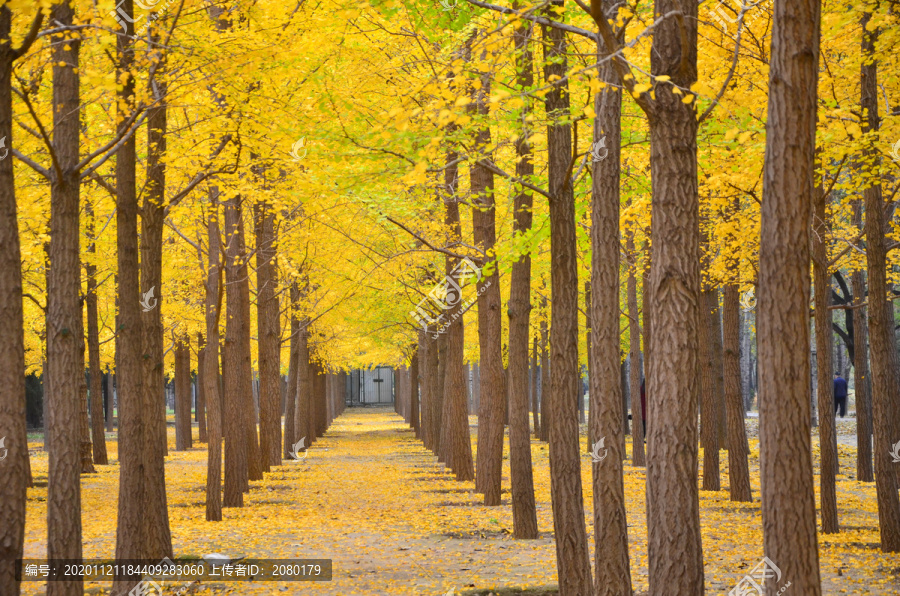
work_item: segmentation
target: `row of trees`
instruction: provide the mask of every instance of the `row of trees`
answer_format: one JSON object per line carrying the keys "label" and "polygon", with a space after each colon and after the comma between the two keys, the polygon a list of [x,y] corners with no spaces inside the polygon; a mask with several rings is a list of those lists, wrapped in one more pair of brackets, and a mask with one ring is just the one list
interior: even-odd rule
{"label": "row of trees", "polygon": [[[852,311],[858,392],[865,384],[868,343],[871,347],[871,426],[864,396],[860,427],[863,462],[873,457],[883,551],[900,550],[900,507],[887,447],[898,431],[897,357],[889,305],[892,198],[898,184],[885,140],[896,130],[894,41],[898,30],[893,5],[865,1],[853,6],[804,2],[703,7],[695,0],[497,5],[477,0],[452,8],[415,2],[284,6],[274,2],[156,3],[136,10],[131,0],[100,9],[87,0],[61,0],[46,8],[15,0],[1,6],[0,136],[9,140],[12,159],[0,159],[3,240],[0,369],[12,389],[0,399],[0,436],[8,436],[10,482],[0,486],[0,526],[14,528],[13,541],[0,543],[0,592],[17,593],[10,561],[22,553],[29,464],[24,420],[24,375],[41,371],[47,398],[49,557],[81,557],[79,473],[104,463],[99,382],[103,369],[116,374],[120,481],[117,558],[161,558],[172,554],[165,495],[164,377],[174,370],[182,396],[192,368],[198,372],[199,404],[208,442],[207,519],[214,521],[303,438],[307,446],[340,410],[340,370],[376,363],[408,364],[399,392],[424,443],[462,480],[474,480],[487,505],[500,505],[504,426],[508,421],[515,536],[537,536],[528,419],[529,359],[539,360],[545,396],[540,435],[550,443],[551,481],[561,594],[632,593],[623,479],[625,415],[618,368],[625,352],[644,365],[648,408],[647,453],[634,423],[635,465],[646,461],[651,593],[701,594],[704,582],[699,524],[698,439],[704,444],[703,489],[719,490],[719,446],[728,447],[732,499],[751,499],[738,369],[740,296],[756,287],[765,552],[804,594],[819,594],[810,434],[809,339],[810,237],[815,278],[818,371],[828,370],[829,278],[837,270],[853,276]],[[819,403],[823,531],[839,530],[831,462],[836,463],[833,415],[828,402]],[[595,548],[588,546],[580,472],[583,452],[602,440],[610,455],[593,466]],[[463,366],[480,362],[479,449],[471,453]],[[590,370],[589,445],[578,445],[581,366]],[[184,400],[178,399],[177,447],[187,447]],[[81,594],[80,582],[50,582],[48,594]],[[632,366],[631,404],[638,406],[639,367]],[[120,577],[113,590],[127,594],[138,578]],[[279,375],[288,373],[283,430]],[[258,420],[251,387],[255,370],[260,384]]]}

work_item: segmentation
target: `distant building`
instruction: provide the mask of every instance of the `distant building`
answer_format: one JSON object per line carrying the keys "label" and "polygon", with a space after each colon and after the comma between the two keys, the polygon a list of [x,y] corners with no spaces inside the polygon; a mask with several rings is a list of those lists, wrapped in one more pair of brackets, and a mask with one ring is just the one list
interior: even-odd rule
{"label": "distant building", "polygon": [[347,401],[348,406],[357,406],[381,404],[392,404],[394,400],[394,372],[392,367],[384,366],[378,366],[370,370],[357,369],[350,372],[348,376]]}

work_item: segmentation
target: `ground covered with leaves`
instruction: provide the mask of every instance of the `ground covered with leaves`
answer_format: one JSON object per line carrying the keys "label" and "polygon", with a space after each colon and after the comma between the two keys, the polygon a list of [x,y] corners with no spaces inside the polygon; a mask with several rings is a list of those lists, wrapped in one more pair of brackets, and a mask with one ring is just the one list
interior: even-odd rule
{"label": "ground covered with leaves", "polygon": [[[169,427],[170,454],[166,459],[167,497],[175,558],[198,558],[207,552],[261,559],[321,558],[334,560],[332,582],[167,582],[166,593],[305,594],[362,595],[400,594],[555,594],[556,574],[547,444],[532,440],[540,540],[512,540],[508,458],[504,463],[504,499],[501,507],[483,507],[472,482],[456,482],[421,444],[398,416],[387,408],[348,409],[300,461],[287,460],[263,480],[252,483],[243,508],[225,509],[223,522],[205,522],[206,446],[174,452],[174,427]],[[874,484],[856,482],[853,421],[839,421],[841,473],[837,478],[841,534],[819,535],[820,563],[824,594],[900,594],[900,558],[880,552]],[[722,450],[722,492],[701,492],[700,501],[707,594],[727,594],[763,557],[758,475],[758,441],[750,438],[753,503],[738,504],[728,501],[727,453]],[[112,559],[115,551],[118,474],[115,434],[109,434],[110,464],[82,477],[84,558]],[[647,535],[643,469],[625,466],[625,481],[633,584],[638,591],[647,589]],[[47,456],[38,442],[30,445],[36,487],[29,489],[25,558],[46,558]],[[585,516],[592,550],[590,495],[591,461],[586,449],[582,471],[585,494]],[[43,594],[44,583],[23,583],[23,594]],[[86,593],[107,593],[110,585],[87,582]],[[471,418],[473,443],[477,419]],[[751,436],[755,421],[747,420]]]}

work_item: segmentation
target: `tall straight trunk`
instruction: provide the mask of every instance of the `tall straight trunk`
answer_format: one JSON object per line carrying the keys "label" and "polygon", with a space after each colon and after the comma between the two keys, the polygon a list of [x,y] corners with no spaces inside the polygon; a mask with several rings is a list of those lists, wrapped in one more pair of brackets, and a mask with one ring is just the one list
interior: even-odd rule
{"label": "tall straight trunk", "polygon": [[[510,295],[507,310],[509,318],[508,379],[510,470],[513,523],[513,537],[519,539],[536,539],[538,535],[531,452],[529,417],[529,356],[531,263],[530,254],[522,254],[513,264],[510,283]],[[520,21],[514,32],[514,45],[516,65],[516,85],[520,90],[530,89],[533,84],[533,57],[531,49],[532,25]],[[519,187],[514,198],[513,211],[513,229],[515,234],[526,234],[531,228],[533,202],[531,192]],[[516,143],[516,176],[520,179],[529,179],[534,173],[529,129],[524,124]],[[527,104],[522,113],[524,123],[531,110]]]}
{"label": "tall straight trunk", "polygon": [[717,289],[711,302],[712,338],[713,377],[716,414],[720,450],[727,447],[727,424],[724,394],[723,332],[721,314],[719,306],[719,293]]}
{"label": "tall straight trunk", "polygon": [[325,371],[321,362],[316,362],[315,367],[315,375],[314,379],[315,385],[314,389],[316,401],[315,415],[315,428],[317,437],[324,436],[328,426],[327,415],[327,407],[326,400],[327,396],[325,384]]}
{"label": "tall straight trunk", "polygon": [[439,336],[435,339],[430,338],[431,344],[428,352],[429,362],[429,372],[428,381],[430,385],[430,423],[431,450],[438,458],[438,462],[442,461],[439,449],[441,436],[443,431],[441,418],[443,399],[442,381],[443,375],[441,364],[443,357],[445,362],[445,346],[443,337]]}
{"label": "tall straight trunk", "polygon": [[[872,400],[868,361],[869,356],[868,335],[867,306],[858,306],[866,302],[866,274],[863,269],[852,272],[852,289],[856,307],[853,312],[854,334],[854,380],[856,400],[857,424],[857,480],[865,482],[874,482],[874,477],[872,446]],[[864,230],[862,217],[863,203],[858,197],[853,202],[853,224],[862,234]],[[868,72],[877,86],[877,65],[862,69],[861,80],[867,80]],[[869,82],[868,103],[877,110],[877,100],[873,101],[871,97],[873,83]],[[864,43],[862,49],[871,53],[874,45]],[[872,17],[864,15],[863,26]]]}
{"label": "tall straight trunk", "polygon": [[633,227],[629,227],[626,237],[626,251],[631,261],[629,268],[627,284],[627,303],[629,322],[629,352],[630,356],[629,379],[629,388],[632,416],[632,465],[638,467],[646,467],[646,461],[644,447],[644,427],[643,423],[644,415],[640,398],[641,372],[641,327],[639,317],[637,295],[636,264]]}
{"label": "tall straight trunk", "polygon": [[176,450],[184,450],[192,448],[191,411],[191,365],[189,337],[181,336],[176,340],[175,351],[175,377],[174,381],[175,391],[175,412]]}
{"label": "tall straight trunk", "polygon": [[87,286],[85,301],[87,316],[87,342],[90,385],[89,389],[90,401],[90,415],[93,459],[95,464],[108,465],[108,458],[105,440],[104,413],[101,381],[98,309],[96,265],[93,261],[96,257],[95,215],[92,202],[88,201],[85,205],[87,252],[91,255],[85,263]]}
{"label": "tall straight trunk", "polygon": [[103,387],[104,395],[106,398],[105,404],[106,414],[106,428],[107,432],[114,432],[114,423],[113,419],[114,415],[114,393],[115,375],[107,371],[103,377]]}
{"label": "tall straight trunk", "polygon": [[645,257],[641,283],[642,287],[642,336],[644,379],[644,399],[642,407],[647,410],[642,413],[646,422],[645,439],[651,425],[651,401],[649,393],[649,375],[651,355],[651,321],[652,307],[649,300],[650,271],[652,262],[652,252],[650,248],[649,237],[644,246]]}
{"label": "tall straight trunk", "polygon": [[[500,280],[497,268],[491,264],[493,259],[488,257],[483,260],[483,267],[493,267],[492,275],[482,275],[478,287],[478,322],[482,404],[479,414],[477,460],[478,488],[484,495],[484,504],[488,506],[501,505],[501,482],[506,386],[503,364]],[[470,188],[473,199],[473,228],[475,244],[488,255],[493,252],[496,241],[496,215],[493,172],[480,159],[470,169]],[[481,75],[481,86],[474,97],[477,114],[487,120],[491,80],[489,72]],[[487,152],[491,141],[489,125],[485,121],[476,134],[474,144],[476,153]],[[487,161],[492,159],[491,153],[480,156]]]}
{"label": "tall straight trunk", "polygon": [[297,384],[300,326],[297,310],[300,295],[298,282],[292,282],[290,289],[290,301],[291,305],[290,316],[290,333],[289,364],[287,386],[285,400],[283,447],[283,457],[288,458],[293,450],[293,446],[296,441],[294,432],[297,397]]}
{"label": "tall straight trunk", "polygon": [[[561,30],[544,26],[542,31],[544,42],[544,76],[552,85],[545,98],[545,108],[550,123],[547,130],[551,253],[551,283],[552,309],[550,329],[553,370],[549,395],[549,451],[551,488],[560,596],[589,595],[592,590],[591,565],[584,518],[577,404],[580,380],[578,350],[578,286],[574,192],[569,172],[572,153],[572,133],[568,122],[557,122],[561,118],[569,119],[569,105],[565,33]],[[553,0],[551,8],[562,10],[563,0]]]}
{"label": "tall straight trunk", "polygon": [[548,304],[544,299],[542,311],[545,315],[540,322],[540,339],[541,345],[540,368],[540,398],[541,418],[542,422],[540,439],[545,442],[549,442],[550,412],[551,374],[550,364],[549,341],[549,329],[546,318]]}
{"label": "tall straight trunk", "polygon": [[[444,395],[442,417],[445,427],[441,435],[441,446],[439,451],[445,454],[447,464],[454,473],[457,480],[469,481],[475,478],[468,424],[467,392],[464,374],[464,314],[462,310],[462,297],[458,294],[456,303],[443,314],[449,319],[443,324],[448,326],[446,333],[446,362],[443,389]],[[459,204],[457,193],[458,185],[457,152],[448,151],[443,192],[443,200],[445,211],[445,224],[449,230],[449,242],[461,240],[461,230]],[[446,257],[446,280],[453,279],[455,269],[461,264],[459,259]],[[466,280],[453,280],[461,283]]]}
{"label": "tall straight trunk", "polygon": [[[146,189],[141,212],[140,263],[141,288],[155,297],[153,309],[144,307],[141,314],[142,330],[142,405],[145,428],[143,456],[144,489],[142,506],[145,556],[160,559],[173,556],[166,498],[164,459],[168,452],[165,403],[161,397],[161,389],[165,386],[164,341],[164,328],[162,322],[162,272],[163,230],[165,217],[167,106],[165,99],[167,91],[165,79],[166,51],[157,50],[151,56],[156,62],[156,76],[149,87],[157,103],[148,110]],[[151,43],[158,43],[158,31],[154,28]]]}
{"label": "tall straight trunk", "polygon": [[205,369],[205,360],[206,353],[205,340],[203,334],[198,332],[197,337],[198,344],[197,361],[196,386],[196,394],[195,417],[198,423],[198,441],[204,443],[208,443],[208,431],[206,423],[206,394],[202,376]]}
{"label": "tall straight trunk", "polygon": [[[791,584],[791,591],[810,596],[821,595],[816,529],[816,520],[810,435],[811,415],[809,337],[809,225],[814,185],[816,106],[818,72],[820,5],[819,0],[775,0],[772,32],[766,148],[761,219],[758,315],[760,438],[760,465],[764,546],[765,555],[778,566]],[[775,581],[765,581],[766,595],[774,596],[780,589]]]}
{"label": "tall straight trunk", "polygon": [[79,418],[78,422],[80,430],[80,457],[81,463],[80,470],[81,474],[95,473],[96,471],[93,465],[93,459],[90,424],[88,412],[88,387],[87,383],[85,354],[86,350],[86,340],[83,316],[79,318],[77,334],[79,338],[78,359],[78,366],[81,371],[78,388],[79,394]]}
{"label": "tall straight trunk", "polygon": [[[872,459],[872,424],[871,395],[869,390],[867,306],[863,306],[866,299],[866,289],[865,270],[856,270],[851,274],[852,292],[854,299],[853,323],[854,331],[854,379],[857,426],[857,480],[863,482],[874,482],[874,473]],[[858,229],[862,229],[862,207],[860,199],[854,199],[853,204],[853,223]]]}
{"label": "tall straight trunk", "polygon": [[[142,325],[140,303],[138,228],[137,224],[138,206],[135,184],[135,140],[132,135],[119,148],[116,155],[117,233],[117,295],[116,392],[118,399],[118,451],[120,468],[118,505],[116,559],[141,559],[147,551],[144,545],[144,495],[146,481],[144,471],[145,434],[152,430],[145,422],[142,365]],[[133,106],[134,80],[131,74],[134,62],[134,50],[131,39],[134,34],[133,23],[128,20],[134,13],[132,0],[123,0],[118,10],[126,15],[126,30],[117,35],[117,79],[122,87],[118,92],[118,132],[124,134],[128,116]],[[113,583],[113,594],[120,596],[129,592],[140,580],[140,576],[120,570]],[[72,114],[67,108],[57,113]],[[55,18],[60,24],[67,21]]]}
{"label": "tall straight trunk", "polygon": [[[257,427],[258,414],[253,394],[253,381],[251,339],[251,312],[249,270],[249,256],[244,232],[243,209],[243,197],[238,197],[237,235],[239,247],[239,261],[238,280],[241,315],[240,320],[240,352],[241,370],[240,374],[241,412],[247,444],[247,458],[248,480],[259,480],[263,479],[264,463],[261,455]],[[249,481],[243,487],[244,492],[249,492]]]}
{"label": "tall straight trunk", "polygon": [[[410,358],[409,373],[410,416],[410,425],[413,429],[417,438],[421,438],[420,433],[420,418],[419,395],[419,365],[418,350],[415,344]],[[468,433],[468,419],[467,421],[467,435]]]}
{"label": "tall straight trunk", "polygon": [[222,521],[221,482],[222,442],[222,427],[223,403],[219,380],[219,315],[221,311],[221,299],[222,283],[220,267],[220,234],[218,220],[218,188],[210,188],[207,226],[208,248],[208,270],[205,288],[205,319],[207,344],[205,350],[202,380],[207,399],[208,417],[208,450],[206,496],[206,521]]}
{"label": "tall straight trunk", "polygon": [[[80,269],[79,240],[80,184],[78,171],[80,106],[78,73],[80,40],[55,35],[52,42],[54,124],[53,143],[58,165],[53,171],[51,183],[51,200],[48,285],[47,290],[47,341],[48,379],[51,389],[48,396],[49,466],[47,508],[48,522],[47,557],[58,559],[77,559],[81,557],[81,506],[80,483],[81,426],[73,421],[79,420],[80,388],[84,378],[84,369],[80,362],[82,315],[80,300]],[[79,578],[58,582],[48,582],[47,593],[54,596],[81,594],[83,582]],[[54,23],[63,27],[73,25],[73,8],[62,2],[53,6],[51,16]]]}
{"label": "tall straight trunk", "polygon": [[[652,310],[646,393],[649,413],[647,487],[648,539],[650,595],[674,594],[694,596],[705,592],[699,516],[697,424],[698,394],[698,340],[701,297],[696,144],[697,118],[693,104],[684,104],[682,95],[674,95],[672,85],[657,86],[650,116],[652,199],[652,262],[650,280],[644,295],[644,307]],[[655,0],[656,14],[681,11],[683,19],[665,19],[654,31],[651,58],[651,75],[671,77],[672,84],[688,89],[697,80],[697,0]]]}
{"label": "tall straight trunk", "polygon": [[[598,66],[599,80],[607,84],[595,97],[594,146],[605,138],[608,151],[605,160],[594,159],[592,166],[591,271],[588,318],[592,329],[592,340],[589,344],[590,388],[590,433],[592,454],[593,508],[595,552],[594,562],[595,580],[593,594],[597,596],[631,596],[632,591],[628,545],[623,468],[625,456],[624,409],[619,352],[620,346],[620,295],[619,272],[620,233],[619,226],[620,191],[621,109],[622,100],[620,82],[611,59]],[[601,17],[615,20],[617,11],[613,9]]]}
{"label": "tall straight trunk", "polygon": [[224,421],[225,456],[224,507],[243,507],[243,491],[248,484],[248,443],[244,425],[246,404],[243,384],[242,331],[241,270],[240,261],[241,255],[238,229],[240,218],[240,198],[236,196],[225,201],[225,221],[226,327],[223,351]]}
{"label": "tall straight trunk", "polygon": [[[590,386],[592,375],[597,369],[593,367],[592,340],[592,307],[591,284],[593,279],[590,279],[584,282],[585,318],[585,337],[587,369],[587,391],[590,392]],[[590,403],[588,405],[589,409],[588,426],[586,436],[586,452],[591,453],[593,444],[600,438],[594,434],[599,427],[598,425],[591,422],[591,416],[595,416],[596,412]],[[584,411],[585,405],[585,396],[584,381],[580,385],[582,388],[579,399],[579,423],[585,423]],[[591,277],[595,274],[592,270]],[[623,439],[625,435],[621,435]]]}
{"label": "tall straight trunk", "polygon": [[260,447],[262,462],[266,471],[271,466],[281,465],[280,386],[280,338],[281,334],[278,296],[276,292],[278,282],[275,261],[277,239],[275,233],[274,214],[267,203],[256,203],[255,208],[257,283],[258,352],[260,388]]}
{"label": "tall straight trunk", "polygon": [[431,437],[430,410],[431,410],[431,384],[430,380],[431,370],[431,357],[430,352],[433,346],[429,340],[427,329],[421,329],[418,333],[418,346],[417,353],[420,382],[421,404],[421,426],[419,437],[425,447],[430,449]]}
{"label": "tall straight trunk", "polygon": [[303,446],[308,447],[314,442],[315,438],[312,428],[311,415],[313,404],[311,397],[312,393],[312,367],[310,361],[308,319],[302,319],[300,323],[300,329],[298,337],[297,366],[297,385],[296,404],[293,423],[294,427],[293,431],[295,443],[305,439]]}
{"label": "tall straight trunk", "polygon": [[[886,277],[885,219],[882,187],[878,181],[870,181],[864,191],[866,222],[866,250],[869,291],[869,330],[872,385],[872,425],[874,433],[874,469],[882,552],[900,552],[900,503],[897,490],[897,475],[892,464],[890,452],[895,430],[892,418],[900,401],[900,375],[895,337],[892,305],[887,300],[889,290]],[[864,114],[863,133],[878,131],[881,125],[878,110],[877,63],[874,59],[874,46],[880,31],[866,29],[872,15],[865,13],[862,18],[863,32],[862,51],[865,57],[861,72],[861,107]],[[874,165],[875,172],[879,161],[878,149],[870,147],[864,152]]]}
{"label": "tall straight trunk", "polygon": [[[713,491],[720,491],[718,419],[717,415],[714,374],[713,338],[712,303],[717,301],[715,288],[707,286],[702,289],[701,297],[699,329],[700,385],[701,392],[700,405],[701,443],[704,449],[704,456],[702,490]],[[704,221],[701,225],[701,247],[704,270],[709,268],[709,243],[708,222]]]}
{"label": "tall straight trunk", "polygon": [[535,438],[540,438],[541,434],[541,424],[539,400],[540,400],[540,381],[539,376],[540,372],[539,361],[539,341],[537,336],[533,338],[530,375],[531,377],[531,398],[532,402],[531,407],[533,422],[533,431]]}
{"label": "tall straight trunk", "polygon": [[[724,388],[727,423],[727,438],[730,500],[740,502],[752,502],[748,463],[749,449],[744,420],[745,414],[741,390],[741,376],[739,359],[740,345],[740,301],[737,283],[732,282],[725,285],[723,296],[723,326],[724,330],[723,355]],[[732,271],[736,271],[736,266],[727,268]]]}
{"label": "tall straight trunk", "polygon": [[[4,459],[4,478],[0,486],[0,527],[4,527],[4,539],[0,541],[0,593],[15,596],[20,595],[20,585],[15,579],[15,561],[23,557],[27,493],[30,475],[30,467],[27,446],[24,343],[24,320],[22,296],[21,250],[18,229],[13,160],[0,160],[0,246],[4,247],[0,254],[0,357],[0,386],[4,387],[0,395],[0,436],[6,437]],[[18,49],[11,46],[10,33],[13,16],[9,6],[0,7],[0,134],[13,145],[11,73],[14,60],[26,52],[34,39],[32,35]],[[42,11],[38,9],[32,26],[35,36],[43,20]],[[94,412],[103,412],[95,407]],[[102,433],[102,413],[100,417]]]}
{"label": "tall straight trunk", "polygon": [[833,339],[831,301],[831,289],[826,236],[829,232],[824,187],[821,183],[813,190],[812,198],[811,239],[811,256],[813,265],[816,365],[816,392],[819,412],[820,480],[820,501],[822,532],[826,534],[839,532],[835,479],[837,463],[835,413],[833,397],[832,364]]}

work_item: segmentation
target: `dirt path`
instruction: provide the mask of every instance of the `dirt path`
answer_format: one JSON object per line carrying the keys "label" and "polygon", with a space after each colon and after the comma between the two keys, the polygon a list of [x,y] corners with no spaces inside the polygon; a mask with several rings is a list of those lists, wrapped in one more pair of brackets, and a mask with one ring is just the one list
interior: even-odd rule
{"label": "dirt path", "polygon": [[[258,582],[202,583],[189,586],[189,593],[204,594],[442,595],[452,594],[552,594],[556,579],[547,445],[533,440],[532,447],[540,540],[512,541],[508,487],[500,507],[484,507],[471,482],[455,482],[389,407],[348,409],[312,447],[303,461],[288,461],[258,482],[253,482],[243,508],[226,508],[222,523],[205,522],[206,446],[171,454],[166,459],[167,496],[175,557],[194,558],[212,552],[251,558],[302,558],[333,559],[332,582]],[[823,594],[899,594],[897,561],[877,549],[877,513],[874,507],[874,487],[840,475],[838,485],[842,534],[819,537]],[[727,491],[727,453],[722,451],[723,491],[699,493],[707,595],[725,594],[763,557],[758,478],[758,447],[751,437],[751,479],[754,503],[731,504]],[[84,558],[112,558],[115,550],[115,523],[118,488],[118,465],[108,465],[82,479]],[[645,469],[624,466],[633,585],[637,591],[647,590],[647,534],[644,496]],[[30,489],[25,557],[46,557],[46,486]],[[581,477],[585,490],[585,520],[593,554],[589,459],[586,453]],[[46,478],[46,453],[35,452],[33,462],[38,480]],[[109,582],[85,586],[89,594],[107,593]],[[849,471],[854,454],[842,448],[842,471]],[[24,594],[44,594],[43,584],[26,584]],[[509,486],[508,460],[504,460],[503,487]],[[183,585],[169,584],[165,594],[176,594]],[[116,442],[109,442],[111,459],[114,463]],[[753,421],[748,421],[748,431],[754,436]],[[174,447],[174,434],[170,428],[170,445]]]}

